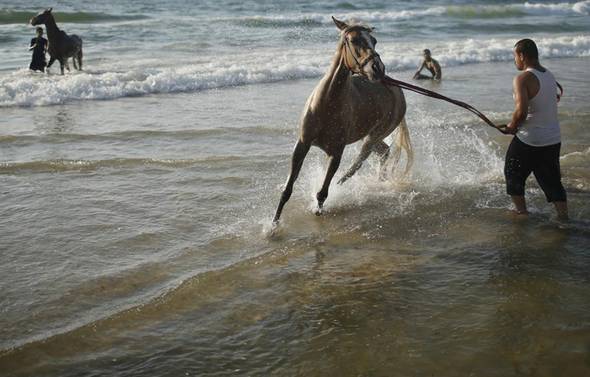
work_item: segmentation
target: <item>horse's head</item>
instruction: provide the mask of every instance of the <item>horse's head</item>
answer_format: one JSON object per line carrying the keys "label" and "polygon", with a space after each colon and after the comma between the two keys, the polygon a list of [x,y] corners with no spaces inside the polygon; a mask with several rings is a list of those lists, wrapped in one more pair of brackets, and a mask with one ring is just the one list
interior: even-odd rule
{"label": "horse's head", "polygon": [[385,67],[381,60],[379,54],[375,51],[376,39],[370,34],[374,29],[360,25],[350,25],[333,17],[333,21],[341,31],[341,35],[343,47],[343,54],[344,62],[350,71],[366,76],[369,80],[378,81],[384,77],[385,73]]}
{"label": "horse's head", "polygon": [[52,8],[47,8],[47,9],[41,12],[37,15],[31,18],[30,23],[30,24],[34,26],[44,24],[46,24],[48,20],[52,17],[51,12],[52,12]]}

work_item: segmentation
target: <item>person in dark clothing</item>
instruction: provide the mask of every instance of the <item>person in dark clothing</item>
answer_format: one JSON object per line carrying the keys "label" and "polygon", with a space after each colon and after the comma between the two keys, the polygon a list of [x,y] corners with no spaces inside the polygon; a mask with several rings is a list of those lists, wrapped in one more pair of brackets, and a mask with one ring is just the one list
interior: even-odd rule
{"label": "person in dark clothing", "polygon": [[43,30],[41,27],[37,27],[36,30],[37,37],[32,39],[30,45],[29,51],[33,50],[32,60],[29,67],[30,70],[44,72],[46,65],[46,53],[48,45],[47,40],[43,36]]}

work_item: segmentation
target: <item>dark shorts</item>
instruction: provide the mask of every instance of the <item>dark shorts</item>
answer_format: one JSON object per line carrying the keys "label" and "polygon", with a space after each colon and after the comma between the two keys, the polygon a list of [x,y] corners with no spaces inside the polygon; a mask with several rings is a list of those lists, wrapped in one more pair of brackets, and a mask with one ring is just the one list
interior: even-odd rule
{"label": "dark shorts", "polygon": [[507,194],[514,196],[524,196],[525,190],[525,182],[529,175],[533,173],[539,185],[545,194],[548,202],[553,202],[566,201],[566,193],[561,181],[561,177],[559,159],[561,143],[547,146],[537,147],[525,144],[516,137],[514,137],[509,147],[506,155],[504,171],[507,187]]}

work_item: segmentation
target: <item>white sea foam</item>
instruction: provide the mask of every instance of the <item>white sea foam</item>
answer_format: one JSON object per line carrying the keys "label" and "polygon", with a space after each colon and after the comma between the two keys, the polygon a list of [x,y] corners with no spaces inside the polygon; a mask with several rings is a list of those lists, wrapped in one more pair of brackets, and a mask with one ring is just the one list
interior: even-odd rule
{"label": "white sea foam", "polygon": [[[519,16],[524,14],[535,15],[558,15],[577,14],[590,15],[590,0],[573,3],[566,2],[560,3],[534,3],[530,2],[499,5],[465,5],[437,6],[424,9],[391,11],[354,11],[334,14],[338,18],[348,20],[355,20],[369,23],[371,22],[392,21],[411,20],[416,18],[432,16],[445,16],[466,18],[491,17],[489,16],[502,17]],[[321,13],[303,13],[305,14],[244,16],[240,20],[257,22],[271,25],[313,22],[320,23],[332,23],[331,14]]]}
{"label": "white sea foam", "polygon": [[[367,11],[359,11],[346,13],[336,14],[337,18],[367,22],[384,21],[392,21],[410,19],[418,17],[441,15],[446,12],[446,7],[433,7],[421,10],[382,11],[377,11],[373,12]],[[323,23],[332,23],[332,15],[324,13],[304,13],[304,14],[256,16],[250,16],[241,18],[241,20],[272,24],[279,24],[283,23],[287,24],[312,22]]]}
{"label": "white sea foam", "polygon": [[[242,85],[266,83],[287,80],[318,77],[324,73],[328,66],[333,52],[332,48],[317,46],[311,49],[267,50],[248,55],[232,55],[206,63],[195,63],[183,62],[176,66],[157,67],[136,65],[134,69],[124,72],[110,72],[109,67],[96,73],[92,71],[71,73],[64,76],[35,74],[22,70],[0,77],[0,107],[13,106],[31,106],[57,104],[78,100],[112,99],[129,96],[137,96],[160,93],[188,92]],[[512,59],[511,49],[515,41],[508,38],[474,39],[432,42],[429,46],[444,67],[485,62],[508,61]],[[536,38],[542,58],[561,57],[590,57],[590,35],[571,35],[567,36]],[[423,47],[412,43],[392,43],[380,40],[379,51],[389,72],[414,68]]]}
{"label": "white sea foam", "polygon": [[[452,41],[429,42],[429,47],[442,65],[447,67],[452,66],[489,62],[509,61],[513,59],[512,48],[516,40],[512,38],[472,39]],[[540,54],[543,58],[576,57],[590,57],[590,35],[576,35],[574,36],[546,37],[535,38]],[[382,58],[389,69],[407,69],[415,66],[424,46],[415,44],[401,45],[393,45],[383,44],[380,53]]]}
{"label": "white sea foam", "polygon": [[564,3],[551,3],[547,4],[543,3],[532,3],[526,2],[523,6],[525,10],[529,13],[537,13],[545,15],[553,14],[558,13],[572,13],[570,12],[578,13],[584,15],[590,15],[590,1],[587,0],[574,3],[573,4],[568,2]]}

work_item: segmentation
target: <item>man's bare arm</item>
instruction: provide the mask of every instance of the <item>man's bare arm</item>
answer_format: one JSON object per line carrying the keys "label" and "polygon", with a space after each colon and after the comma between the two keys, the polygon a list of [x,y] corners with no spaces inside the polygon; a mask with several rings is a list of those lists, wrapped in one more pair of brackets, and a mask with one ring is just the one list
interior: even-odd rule
{"label": "man's bare arm", "polygon": [[528,114],[528,103],[529,101],[527,87],[526,85],[528,72],[515,77],[513,81],[513,88],[515,105],[515,109],[512,115],[512,121],[508,124],[507,129],[513,132],[515,132],[521,124],[525,121]]}
{"label": "man's bare arm", "polygon": [[426,63],[424,60],[421,65],[414,75],[414,77],[415,77],[420,74],[423,69],[425,68],[426,64]]}

